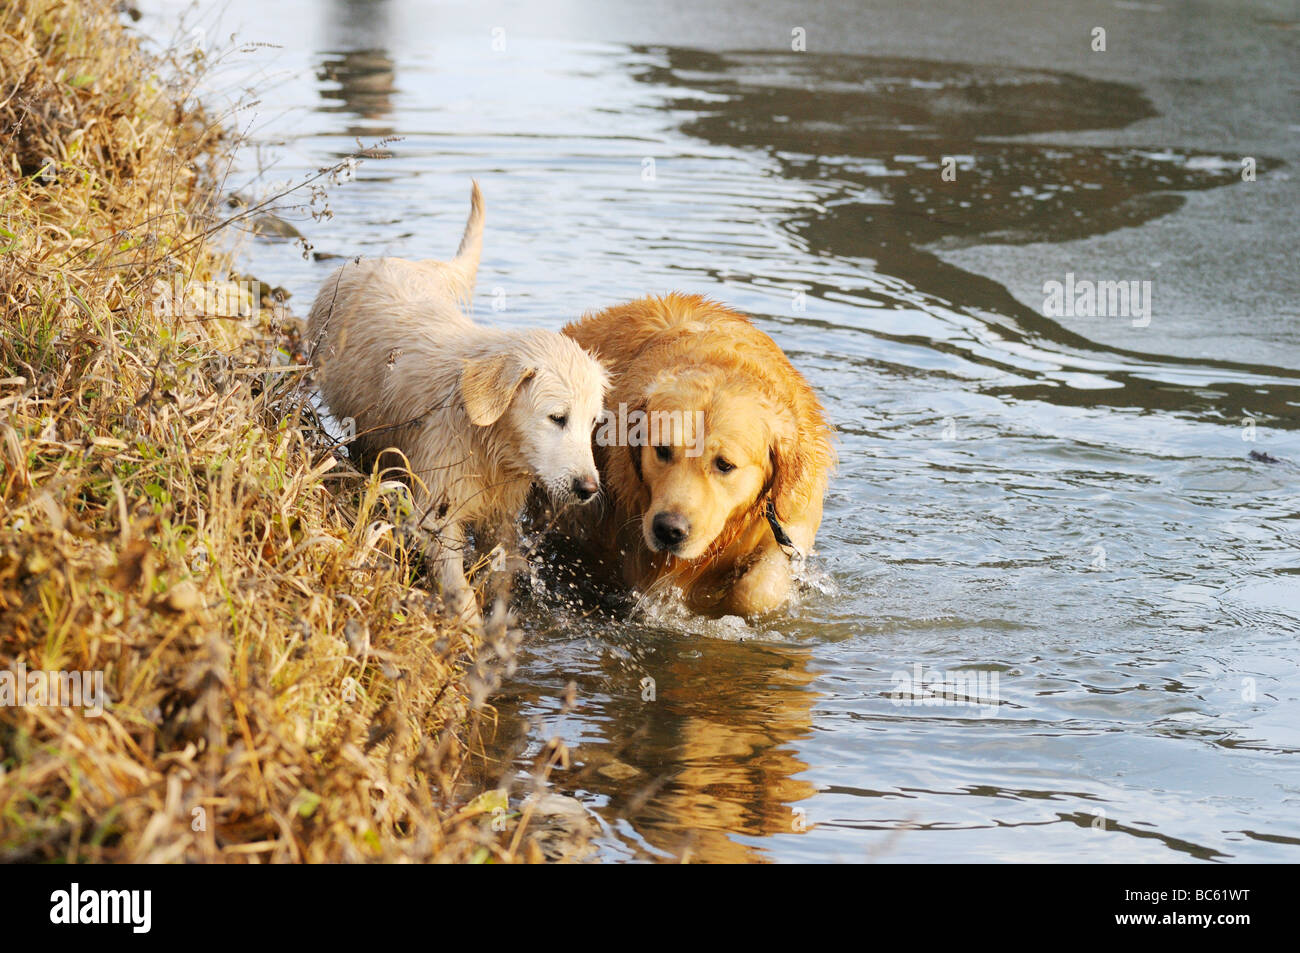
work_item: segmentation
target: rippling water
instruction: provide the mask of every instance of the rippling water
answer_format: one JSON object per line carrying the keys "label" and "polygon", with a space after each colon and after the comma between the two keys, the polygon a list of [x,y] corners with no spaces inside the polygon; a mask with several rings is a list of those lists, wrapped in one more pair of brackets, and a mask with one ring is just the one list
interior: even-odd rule
{"label": "rippling water", "polygon": [[[987,279],[944,264],[934,250],[968,243],[1062,240],[1150,222],[1178,207],[1185,191],[1241,187],[1235,156],[1044,144],[1044,132],[1122,126],[1151,112],[1138,90],[1069,76],[910,61],[784,54],[723,56],[683,49],[564,44],[511,35],[496,53],[489,33],[415,4],[293,3],[271,7],[235,0],[210,30],[285,44],[236,58],[216,79],[259,86],[254,132],[274,165],[239,169],[231,184],[255,193],[390,136],[401,136],[328,198],[333,219],[293,218],[323,260],[305,260],[294,241],[256,238],[244,255],[250,271],[292,291],[300,314],[339,255],[449,256],[461,234],[471,175],[487,193],[488,229],[475,312],[481,321],[557,328],[583,311],[669,288],[708,293],[752,315],[818,387],[840,432],[840,459],[805,593],[789,611],[756,623],[692,618],[664,604],[627,617],[577,612],[541,591],[524,606],[529,637],[517,671],[496,700],[501,716],[490,772],[516,784],[548,738],[563,738],[574,760],[552,783],[597,812],[602,857],[809,860],[1300,860],[1300,651],[1299,374],[1291,370],[1160,357],[1158,288],[1148,353],[1112,351],[1064,330]],[[951,700],[930,684],[939,674],[976,677]],[[957,182],[941,181],[941,155],[957,159]]]}

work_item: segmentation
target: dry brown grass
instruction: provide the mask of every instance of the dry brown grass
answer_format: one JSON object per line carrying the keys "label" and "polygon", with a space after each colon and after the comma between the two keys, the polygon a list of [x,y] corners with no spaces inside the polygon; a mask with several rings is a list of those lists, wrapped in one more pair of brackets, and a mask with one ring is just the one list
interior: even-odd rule
{"label": "dry brown grass", "polygon": [[[302,426],[302,367],[293,364],[294,339],[271,310],[225,286],[231,261],[211,244],[215,180],[231,141],[191,98],[196,63],[152,59],[139,50],[106,3],[12,0],[0,10],[0,528],[0,669],[102,671],[109,703],[101,718],[74,707],[0,707],[0,860],[205,861],[512,860],[540,855],[517,828],[495,833],[482,808],[498,801],[456,799],[458,781],[489,674],[473,671],[493,654],[439,625],[436,600],[421,589],[395,485],[346,470],[317,430]],[[182,304],[165,292],[178,278],[209,291]]]}

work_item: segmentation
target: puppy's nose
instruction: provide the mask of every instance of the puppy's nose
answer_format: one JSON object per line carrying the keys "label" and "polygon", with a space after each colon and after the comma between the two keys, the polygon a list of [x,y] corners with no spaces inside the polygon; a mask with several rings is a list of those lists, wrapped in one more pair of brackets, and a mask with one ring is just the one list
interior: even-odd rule
{"label": "puppy's nose", "polygon": [[689,524],[683,515],[673,513],[658,513],[652,521],[652,530],[655,538],[664,548],[670,548],[678,544],[687,537],[689,530]]}
{"label": "puppy's nose", "polygon": [[589,475],[581,477],[575,477],[572,482],[572,491],[578,499],[585,502],[595,495],[599,487],[597,480],[593,477]]}

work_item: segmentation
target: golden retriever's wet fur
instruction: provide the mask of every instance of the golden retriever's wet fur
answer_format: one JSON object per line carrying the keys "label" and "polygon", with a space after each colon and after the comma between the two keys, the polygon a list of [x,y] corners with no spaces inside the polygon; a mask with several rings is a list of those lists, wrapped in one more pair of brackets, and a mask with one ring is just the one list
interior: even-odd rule
{"label": "golden retriever's wet fur", "polygon": [[[672,295],[645,298],[585,317],[563,331],[602,361],[612,374],[606,409],[669,413],[671,438],[660,435],[659,446],[596,446],[596,459],[609,497],[601,511],[573,514],[583,525],[576,531],[605,558],[622,564],[626,582],[644,591],[667,585],[678,586],[693,609],[753,616],[784,604],[792,591],[792,560],[779,544],[766,514],[771,501],[777,520],[800,554],[810,551],[822,516],[823,498],[835,459],[831,430],[816,394],[778,346],[743,316],[701,296]],[[703,453],[692,456],[685,451],[700,446],[692,429],[696,411],[703,411]]]}

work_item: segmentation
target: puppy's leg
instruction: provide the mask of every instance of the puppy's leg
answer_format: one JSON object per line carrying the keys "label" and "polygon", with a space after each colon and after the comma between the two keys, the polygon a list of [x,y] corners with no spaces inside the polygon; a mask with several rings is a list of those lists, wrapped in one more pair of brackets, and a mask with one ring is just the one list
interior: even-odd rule
{"label": "puppy's leg", "polygon": [[515,573],[527,570],[527,564],[521,555],[519,531],[517,525],[510,524],[499,531],[496,536],[496,544],[490,553],[489,578],[485,603],[490,613],[486,623],[486,630],[489,637],[504,635],[510,622],[509,611],[512,584]]}
{"label": "puppy's leg", "polygon": [[482,633],[483,621],[475,595],[466,578],[464,570],[465,535],[462,527],[455,522],[440,527],[431,537],[430,555],[436,567],[444,601],[450,615],[464,624],[471,632]]}

